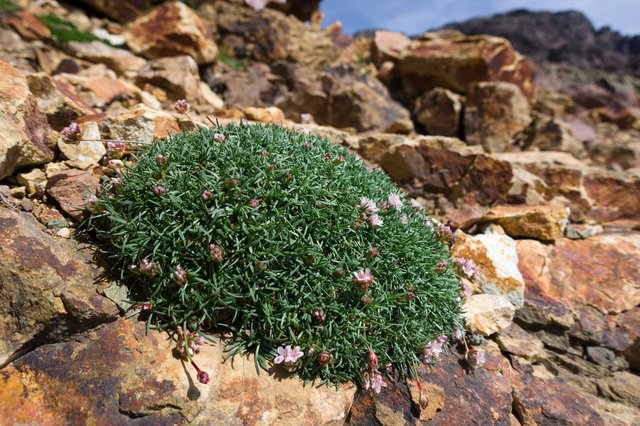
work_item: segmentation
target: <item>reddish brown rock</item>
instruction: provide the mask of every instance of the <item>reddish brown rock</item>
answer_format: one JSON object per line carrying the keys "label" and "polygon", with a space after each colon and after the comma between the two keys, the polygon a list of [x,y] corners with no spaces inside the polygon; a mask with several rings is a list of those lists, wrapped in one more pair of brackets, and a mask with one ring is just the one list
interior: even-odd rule
{"label": "reddish brown rock", "polygon": [[473,145],[482,145],[487,152],[494,152],[511,151],[514,144],[516,134],[526,128],[530,121],[530,110],[527,100],[516,85],[504,82],[481,82],[469,84],[465,105],[464,118],[464,131],[467,142]]}
{"label": "reddish brown rock", "polygon": [[376,31],[371,42],[371,57],[374,63],[378,66],[384,62],[389,61],[395,62],[400,58],[402,51],[412,42],[407,36],[402,33],[393,31]]}
{"label": "reddish brown rock", "polygon": [[[90,253],[84,255],[76,243],[67,240],[55,239],[45,232],[42,226],[30,215],[0,207],[0,311],[0,366],[38,345],[57,340],[105,322],[114,321],[118,314],[116,307],[96,292],[97,286],[94,280],[97,273],[90,266]],[[8,417],[0,415],[4,420]]]}
{"label": "reddish brown rock", "polygon": [[71,169],[56,173],[50,176],[47,185],[47,194],[53,198],[60,206],[62,210],[75,220],[81,220],[84,216],[84,212],[80,209],[84,206],[86,198],[97,191],[99,187],[99,179],[82,170],[75,169]]}
{"label": "reddish brown rock", "polygon": [[0,61],[0,103],[0,145],[0,180],[9,175],[17,168],[32,165],[43,164],[53,159],[53,153],[47,145],[47,133],[49,128],[46,117],[37,106],[37,101],[30,91],[25,76],[6,62]]}
{"label": "reddish brown rock", "polygon": [[426,33],[418,40],[412,42],[403,52],[398,64],[404,90],[408,97],[412,98],[426,90],[438,87],[444,87],[457,92],[466,93],[471,83],[482,81],[505,81],[517,85],[526,97],[530,98],[533,92],[533,67],[525,58],[515,51],[507,39],[485,35],[467,36],[451,31]]}
{"label": "reddish brown rock", "polygon": [[0,373],[0,418],[16,420],[27,418],[41,423],[53,418],[56,423],[138,424],[140,418],[153,425],[212,424],[256,424],[266,419],[269,424],[342,424],[350,408],[355,388],[304,386],[300,380],[291,378],[276,379],[265,371],[257,373],[252,357],[237,357],[231,362],[223,362],[224,342],[204,346],[194,360],[212,379],[206,386],[197,382],[193,368],[187,363],[174,357],[166,335],[152,331],[145,335],[143,322],[121,320],[88,333],[83,339],[41,347],[17,360]]}
{"label": "reddish brown rock", "polygon": [[71,41],[68,45],[69,52],[74,56],[94,63],[102,63],[120,75],[136,72],[146,64],[146,60],[133,54],[129,50],[111,47],[101,42],[97,41],[82,43]]}
{"label": "reddish brown rock", "polygon": [[86,82],[85,88],[93,93],[93,94],[97,99],[99,104],[108,104],[115,100],[130,98],[134,97],[139,91],[137,87],[131,83],[123,79],[115,79],[105,76],[101,77],[95,77]]}
{"label": "reddish brown rock", "polygon": [[157,7],[147,14],[140,17],[130,25],[128,30],[125,34],[127,42],[132,51],[150,59],[173,56],[190,55],[199,64],[211,63],[217,58],[218,50],[211,32],[197,14],[182,2],[169,2]]}
{"label": "reddish brown rock", "polygon": [[435,88],[419,96],[415,101],[415,106],[413,112],[416,122],[423,126],[425,130],[428,134],[455,137],[461,136],[462,110],[461,96],[442,88]]}
{"label": "reddish brown rock", "polygon": [[555,240],[563,237],[565,229],[567,225],[570,212],[568,208],[559,206],[537,205],[518,205],[514,206],[502,205],[492,208],[483,220],[489,222],[496,223],[502,227],[508,235],[512,237],[531,238],[541,240]]}

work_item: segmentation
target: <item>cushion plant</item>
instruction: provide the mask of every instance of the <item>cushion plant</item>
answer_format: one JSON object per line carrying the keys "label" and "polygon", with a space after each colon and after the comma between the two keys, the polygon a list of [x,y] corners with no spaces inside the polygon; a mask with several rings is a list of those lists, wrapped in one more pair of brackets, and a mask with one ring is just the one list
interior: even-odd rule
{"label": "cushion plant", "polygon": [[379,390],[383,375],[392,368],[402,377],[414,376],[416,363],[438,354],[447,336],[461,326],[460,285],[455,262],[450,262],[446,238],[412,199],[408,200],[381,170],[368,168],[359,158],[321,138],[273,125],[249,125],[245,122],[174,135],[136,151],[133,160],[105,185],[84,227],[96,233],[102,250],[130,288],[150,325],[174,333],[180,351],[189,358],[199,350],[205,332],[222,331],[232,336],[228,349],[233,352],[253,350],[257,364],[267,369],[268,361],[310,380],[318,378],[329,384],[353,380]]}

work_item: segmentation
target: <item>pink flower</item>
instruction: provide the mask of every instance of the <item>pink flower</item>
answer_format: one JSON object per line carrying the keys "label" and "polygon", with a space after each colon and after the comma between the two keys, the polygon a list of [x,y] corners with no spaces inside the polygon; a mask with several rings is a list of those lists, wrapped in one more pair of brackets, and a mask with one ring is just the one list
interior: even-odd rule
{"label": "pink flower", "polygon": [[428,405],[428,398],[422,387],[420,380],[417,380],[417,384],[419,391],[419,403],[421,407],[422,408],[426,408]]}
{"label": "pink flower", "polygon": [[139,269],[142,274],[149,276],[154,276],[156,273],[158,269],[159,268],[148,259],[143,259],[140,264]]}
{"label": "pink flower", "polygon": [[326,315],[321,309],[317,308],[316,308],[312,314],[313,318],[317,321],[320,322],[324,322],[326,319]]}
{"label": "pink flower", "polygon": [[472,291],[470,286],[469,286],[467,282],[464,282],[464,280],[461,281],[463,281],[461,285],[462,287],[461,293],[461,297],[465,298],[465,299],[470,297],[472,295]]}
{"label": "pink flower", "polygon": [[371,213],[376,213],[378,212],[378,208],[375,202],[372,200],[366,197],[361,197],[359,203],[356,208],[359,208],[364,209],[366,212]]}
{"label": "pink flower", "polygon": [[269,2],[269,0],[245,0],[245,3],[252,8],[257,11],[259,11],[265,8]]}
{"label": "pink flower", "polygon": [[86,199],[85,204],[86,209],[90,211],[91,212],[96,212],[98,209],[97,203],[99,202],[99,198],[94,194],[92,194]]}
{"label": "pink flower", "polygon": [[477,368],[485,364],[486,360],[486,356],[485,352],[476,349],[472,349],[467,355],[467,359],[468,365],[472,368]]}
{"label": "pink flower", "polygon": [[226,139],[225,135],[224,135],[220,133],[215,133],[213,136],[214,140],[218,141],[219,142],[224,142]]}
{"label": "pink flower", "polygon": [[210,256],[214,262],[219,263],[223,262],[223,251],[221,247],[217,245],[212,243],[209,247]]}
{"label": "pink flower", "polygon": [[197,378],[200,383],[204,384],[208,384],[210,380],[210,378],[207,372],[202,370],[197,372]]}
{"label": "pink flower", "polygon": [[443,350],[443,345],[447,342],[447,337],[443,335],[439,335],[435,340],[428,343],[422,353],[425,362],[429,362],[433,358],[439,357]]}
{"label": "pink flower", "polygon": [[169,162],[167,158],[164,156],[159,154],[159,155],[156,156],[156,162],[158,166],[163,167],[167,167]]}
{"label": "pink flower", "polygon": [[365,269],[364,271],[358,271],[353,273],[354,277],[352,282],[358,285],[362,291],[366,291],[373,282],[373,277],[369,269]]}
{"label": "pink flower", "polygon": [[245,119],[244,118],[240,120],[241,124],[241,125],[246,127],[249,126],[249,122]]}
{"label": "pink flower", "polygon": [[375,352],[371,349],[369,349],[369,367],[371,371],[377,370],[378,368],[378,358]]}
{"label": "pink flower", "polygon": [[174,108],[178,113],[184,114],[188,113],[191,109],[191,107],[189,103],[185,100],[184,99],[180,99],[175,103]]}
{"label": "pink flower", "polygon": [[373,389],[378,395],[381,391],[381,388],[387,386],[383,379],[383,378],[380,372],[376,370],[371,373],[371,375],[365,373],[365,389]]}
{"label": "pink flower", "polygon": [[453,260],[457,263],[462,271],[467,277],[471,278],[478,273],[477,269],[477,265],[475,263],[472,259],[464,258],[454,258]]}
{"label": "pink flower", "polygon": [[303,142],[305,143],[303,144],[306,149],[309,150],[310,150],[312,146],[311,143],[307,142]]}
{"label": "pink flower", "polygon": [[121,160],[117,159],[112,159],[107,161],[107,163],[110,169],[112,169],[114,173],[119,173],[125,168],[124,164]]}
{"label": "pink flower", "polygon": [[455,331],[454,329],[453,337],[455,341],[462,341],[462,340],[464,337],[464,332],[461,328],[457,327],[456,327]]}
{"label": "pink flower", "polygon": [[401,208],[403,203],[398,195],[394,193],[390,193],[387,200],[388,205],[397,210]]}
{"label": "pink flower", "polygon": [[411,207],[417,210],[421,209],[422,207],[419,202],[418,202],[414,199],[410,199],[410,203]]}
{"label": "pink flower", "polygon": [[384,222],[380,218],[377,214],[373,214],[367,218],[367,220],[372,226],[376,226],[377,227],[382,226]]}
{"label": "pink flower", "polygon": [[154,187],[153,185],[153,192],[157,195],[163,195],[167,193],[167,191],[163,186],[159,185],[155,185]]}
{"label": "pink flower", "polygon": [[293,350],[289,344],[285,347],[280,346],[277,349],[278,356],[272,361],[276,364],[283,364],[286,369],[290,371],[293,371],[297,362],[304,354],[301,350],[300,346],[296,346]]}
{"label": "pink flower", "polygon": [[201,197],[203,201],[208,201],[214,198],[214,194],[210,191],[206,190],[202,192]]}
{"label": "pink flower", "polygon": [[61,131],[64,141],[69,143],[76,142],[80,141],[83,133],[81,127],[77,123],[73,122],[68,126]]}
{"label": "pink flower", "polygon": [[368,256],[372,258],[374,258],[378,256],[379,252],[379,250],[377,246],[372,246],[374,247],[371,247],[368,253]]}
{"label": "pink flower", "polygon": [[436,272],[440,273],[444,272],[447,266],[448,262],[446,259],[443,259],[439,261],[436,267]]}
{"label": "pink flower", "polygon": [[332,158],[332,154],[331,152],[327,152],[324,157],[324,159],[328,161],[329,160]]}
{"label": "pink flower", "polygon": [[399,218],[401,224],[407,224],[409,223],[409,219],[407,215],[403,213],[402,215],[401,213],[400,220]]}
{"label": "pink flower", "polygon": [[261,199],[253,199],[249,201],[249,206],[253,208],[257,208],[261,203]]}
{"label": "pink flower", "polygon": [[173,276],[175,282],[180,285],[184,285],[186,283],[187,279],[187,272],[179,265],[177,265],[175,270]]}
{"label": "pink flower", "polygon": [[191,357],[198,353],[205,341],[197,332],[191,332],[180,336],[176,343],[176,348],[179,353],[183,355],[187,354]]}
{"label": "pink flower", "polygon": [[124,155],[126,148],[126,144],[121,142],[106,142],[107,152],[107,157],[115,159],[121,159]]}
{"label": "pink flower", "polygon": [[122,184],[123,183],[121,178],[117,177],[112,177],[111,180],[112,185],[115,187],[120,187]]}
{"label": "pink flower", "polygon": [[439,224],[437,229],[437,233],[440,239],[446,241],[452,241],[453,239],[453,235],[452,231],[450,227],[444,224]]}
{"label": "pink flower", "polygon": [[147,302],[142,304],[142,310],[145,311],[151,310],[153,306],[151,303]]}

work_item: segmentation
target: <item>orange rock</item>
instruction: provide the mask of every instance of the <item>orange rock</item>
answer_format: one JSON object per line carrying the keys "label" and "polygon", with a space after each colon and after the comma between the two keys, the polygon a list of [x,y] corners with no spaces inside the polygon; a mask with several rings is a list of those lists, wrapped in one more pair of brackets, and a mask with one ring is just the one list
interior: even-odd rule
{"label": "orange rock", "polygon": [[485,221],[499,224],[510,237],[518,237],[531,238],[539,240],[555,240],[563,237],[565,229],[569,219],[570,209],[562,206],[536,205],[505,205],[493,207],[482,220]]}

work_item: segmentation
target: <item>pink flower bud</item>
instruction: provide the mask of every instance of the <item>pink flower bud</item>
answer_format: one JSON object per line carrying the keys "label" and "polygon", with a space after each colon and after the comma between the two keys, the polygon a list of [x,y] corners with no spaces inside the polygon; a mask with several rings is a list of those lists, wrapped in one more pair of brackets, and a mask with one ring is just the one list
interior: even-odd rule
{"label": "pink flower bud", "polygon": [[73,122],[68,126],[61,131],[61,133],[65,142],[71,143],[80,141],[83,133],[81,127],[77,123]]}
{"label": "pink flower bud", "polygon": [[177,112],[183,114],[187,113],[191,110],[191,106],[190,105],[186,100],[182,99],[180,99],[175,103],[174,108]]}

